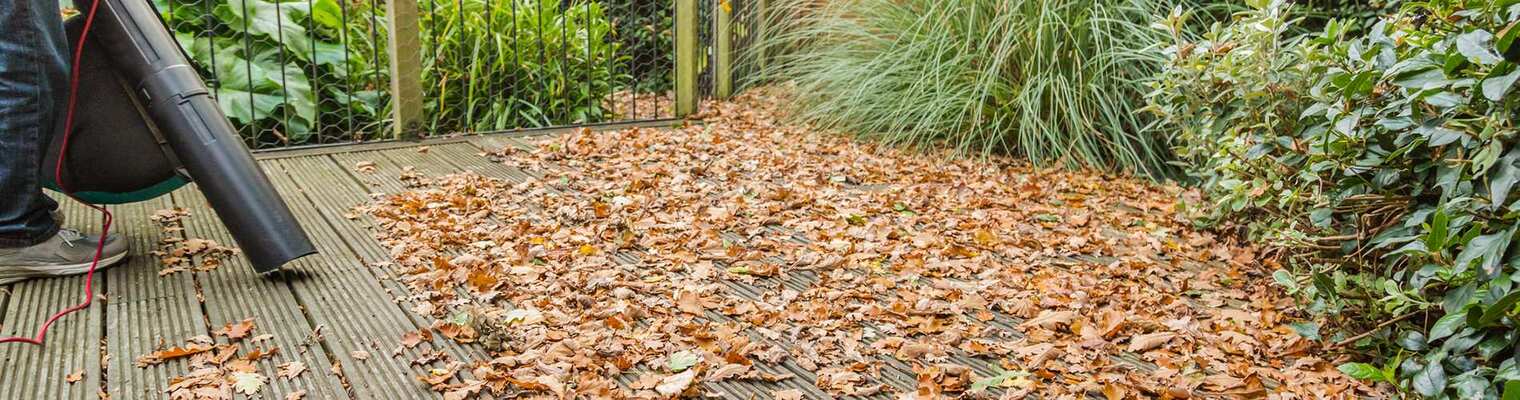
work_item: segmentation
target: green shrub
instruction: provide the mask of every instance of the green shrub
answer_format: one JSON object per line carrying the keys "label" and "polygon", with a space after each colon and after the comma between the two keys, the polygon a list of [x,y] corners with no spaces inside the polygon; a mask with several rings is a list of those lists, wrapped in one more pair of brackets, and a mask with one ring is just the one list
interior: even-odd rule
{"label": "green shrub", "polygon": [[488,7],[488,0],[455,0],[435,2],[419,22],[424,35],[423,61],[426,108],[433,132],[486,131],[559,124],[597,122],[608,118],[601,101],[613,91],[614,83],[627,80],[614,75],[613,67],[622,60],[617,44],[610,41],[611,27],[597,2],[577,2],[563,8],[558,0],[496,0]]}
{"label": "green shrub", "polygon": [[[386,138],[390,99],[383,3],[375,1],[304,0],[154,0],[189,55],[211,76],[223,109],[253,146],[264,147],[312,143],[319,137],[342,140]],[[626,57],[610,39],[610,25],[598,2],[577,2],[566,6],[555,0],[417,0],[424,11],[419,22],[424,45],[424,95],[430,130],[439,133],[493,130],[606,120],[601,100],[628,79],[613,69],[626,70]]]}
{"label": "green shrub", "polygon": [[1177,152],[1212,201],[1208,222],[1244,225],[1251,236],[1284,255],[1288,268],[1273,275],[1318,323],[1330,324],[1325,341],[1362,350],[1373,363],[1347,363],[1340,370],[1354,377],[1382,381],[1425,398],[1490,398],[1520,396],[1520,368],[1517,364],[1520,246],[1510,246],[1520,225],[1520,148],[1517,144],[1517,97],[1511,92],[1520,69],[1497,54],[1512,49],[1520,7],[1514,0],[1459,0],[1409,1],[1397,18],[1387,18],[1351,38],[1352,24],[1330,21],[1321,34],[1287,42],[1292,21],[1281,1],[1255,0],[1255,10],[1196,39],[1181,31],[1182,13],[1168,20],[1175,41],[1166,50],[1172,61],[1153,84],[1152,107],[1176,133]]}
{"label": "green shrub", "polygon": [[632,0],[602,0],[614,29],[614,39],[621,47],[621,54],[627,58],[616,66],[616,72],[629,78],[628,85],[637,92],[644,93],[652,92],[661,93],[671,90],[673,83],[673,2],[667,1]]}
{"label": "green shrub", "polygon": [[769,17],[771,34],[763,46],[773,61],[765,74],[796,82],[799,92],[798,116],[808,121],[897,144],[920,146],[946,144],[968,155],[998,152],[1020,155],[1038,164],[1058,164],[1152,172],[1162,171],[1166,147],[1140,130],[1149,122],[1145,115],[1133,112],[1144,104],[1142,79],[1154,73],[1163,61],[1159,53],[1143,49],[1165,35],[1147,27],[1156,11],[1156,2],[1124,0],[1079,1],[1075,0],[852,0],[829,2],[773,1],[771,7],[784,12]]}
{"label": "green shrub", "polygon": [[253,144],[305,144],[319,133],[326,136],[352,137],[351,127],[363,138],[384,131],[377,127],[386,106],[383,71],[375,68],[375,60],[386,56],[371,40],[372,6],[354,5],[342,10],[337,0],[288,1],[250,0],[154,0],[156,5],[188,54],[205,71],[210,73],[221,107]]}

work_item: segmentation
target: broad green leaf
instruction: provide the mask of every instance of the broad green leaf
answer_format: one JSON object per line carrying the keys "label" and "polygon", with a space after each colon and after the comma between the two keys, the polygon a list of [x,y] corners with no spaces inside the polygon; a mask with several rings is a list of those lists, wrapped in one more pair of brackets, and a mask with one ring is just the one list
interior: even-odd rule
{"label": "broad green leaf", "polygon": [[330,29],[342,29],[342,15],[343,11],[337,2],[339,0],[316,0],[311,9],[310,17],[319,24]]}
{"label": "broad green leaf", "polygon": [[1453,310],[1448,310],[1448,314],[1435,322],[1430,331],[1428,337],[1428,342],[1432,343],[1438,340],[1448,337],[1464,326],[1466,321],[1464,313]]}
{"label": "broad green leaf", "polygon": [[1320,336],[1320,327],[1318,324],[1311,321],[1303,321],[1291,323],[1289,325],[1296,333],[1305,338],[1316,341],[1322,340]]}
{"label": "broad green leaf", "polygon": [[1382,370],[1370,364],[1352,362],[1339,365],[1337,369],[1348,376],[1357,379],[1371,381],[1375,382],[1388,380]]}
{"label": "broad green leaf", "polygon": [[1476,313],[1471,312],[1481,309],[1476,307],[1469,311],[1468,325],[1475,328],[1485,328],[1490,326],[1509,313],[1514,309],[1516,303],[1520,303],[1520,291],[1513,291],[1498,300],[1492,305],[1481,308],[1482,312]]}
{"label": "broad green leaf", "polygon": [[235,121],[241,124],[252,124],[273,114],[275,110],[279,108],[283,100],[277,96],[249,92],[236,89],[224,88],[218,92],[217,99],[223,111]]}
{"label": "broad green leaf", "polygon": [[272,3],[265,0],[228,0],[228,3],[218,5],[213,13],[228,26],[237,29],[245,29],[249,33],[262,36],[277,43],[282,43],[296,55],[309,54],[311,49],[310,38],[304,26],[295,17],[302,14],[296,3]]}
{"label": "broad green leaf", "polygon": [[1490,32],[1481,29],[1468,32],[1457,37],[1456,40],[1456,46],[1459,52],[1470,60],[1485,65],[1491,65],[1496,64],[1503,60],[1492,50],[1493,46],[1492,42],[1493,36]]}
{"label": "broad green leaf", "polygon": [[1465,103],[1466,99],[1457,94],[1450,91],[1442,91],[1435,94],[1425,97],[1424,100],[1427,104],[1442,108],[1452,108]]}
{"label": "broad green leaf", "polygon": [[1273,271],[1273,279],[1278,285],[1284,287],[1288,293],[1296,293],[1299,289],[1296,281],[1288,271],[1280,269]]}
{"label": "broad green leaf", "polygon": [[1478,236],[1469,241],[1458,255],[1455,261],[1455,271],[1459,273],[1465,271],[1472,266],[1473,262],[1477,261],[1481,277],[1491,277],[1497,274],[1498,268],[1514,234],[1514,226],[1502,232]]}
{"label": "broad green leaf", "polygon": [[1492,203],[1489,208],[1494,211],[1503,206],[1515,184],[1520,181],[1520,147],[1511,150],[1499,160],[1497,172],[1490,178],[1488,187]]}
{"label": "broad green leaf", "polygon": [[1441,364],[1441,357],[1433,357],[1411,380],[1412,387],[1416,393],[1428,398],[1435,397],[1446,389],[1447,380],[1444,368]]}
{"label": "broad green leaf", "polygon": [[1497,102],[1501,100],[1512,88],[1517,79],[1520,79],[1520,68],[1515,68],[1511,67],[1509,72],[1502,75],[1495,76],[1491,75],[1483,80],[1481,86],[1482,92],[1486,99]]}
{"label": "broad green leaf", "polygon": [[1502,400],[1520,400],[1520,381],[1514,380],[1504,382]]}
{"label": "broad green leaf", "polygon": [[1488,393],[1491,389],[1490,382],[1475,371],[1468,371],[1451,379],[1451,387],[1456,393],[1458,399],[1473,399],[1492,398],[1497,395],[1497,391],[1492,392],[1492,394]]}

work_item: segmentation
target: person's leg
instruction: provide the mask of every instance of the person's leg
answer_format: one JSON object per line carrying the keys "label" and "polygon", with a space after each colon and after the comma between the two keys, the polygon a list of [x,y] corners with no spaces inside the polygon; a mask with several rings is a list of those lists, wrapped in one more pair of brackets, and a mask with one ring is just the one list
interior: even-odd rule
{"label": "person's leg", "polygon": [[61,99],[66,96],[68,52],[57,0],[0,0],[0,67],[0,247],[14,248],[34,245],[54,237],[59,227],[50,214],[57,204],[42,193],[41,183],[43,146],[51,136],[59,112]]}
{"label": "person's leg", "polygon": [[[70,275],[86,272],[91,266],[108,267],[127,255],[126,242],[113,234],[102,245],[97,238],[60,228],[52,213],[57,204],[41,192],[41,178],[53,171],[39,164],[67,100],[69,51],[57,0],[0,0],[0,285],[36,277]],[[100,250],[99,264],[94,263],[97,246]]]}

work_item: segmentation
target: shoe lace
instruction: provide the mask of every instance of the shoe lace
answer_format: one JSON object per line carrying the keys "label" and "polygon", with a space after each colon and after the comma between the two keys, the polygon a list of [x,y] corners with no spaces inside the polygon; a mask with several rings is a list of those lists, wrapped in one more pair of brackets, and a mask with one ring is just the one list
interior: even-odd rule
{"label": "shoe lace", "polygon": [[58,235],[64,242],[68,246],[75,247],[74,242],[80,240],[84,239],[84,236],[76,230],[68,229],[59,229]]}

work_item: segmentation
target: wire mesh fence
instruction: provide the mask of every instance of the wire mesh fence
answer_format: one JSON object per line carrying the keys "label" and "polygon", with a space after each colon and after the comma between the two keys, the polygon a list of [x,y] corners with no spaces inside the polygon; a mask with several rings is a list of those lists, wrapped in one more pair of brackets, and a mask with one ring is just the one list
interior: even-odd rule
{"label": "wire mesh fence", "polygon": [[[674,119],[675,115],[674,74],[674,2],[642,0],[402,0],[418,2],[422,65],[423,129],[429,135],[490,132],[528,128]],[[390,86],[386,0],[151,0],[217,95],[218,100],[251,148],[260,149],[392,139],[392,97]],[[752,1],[700,0],[697,59],[699,98],[713,96],[717,12],[733,12],[740,22],[754,7]],[[730,33],[738,44],[753,36],[752,23],[736,22]]]}

